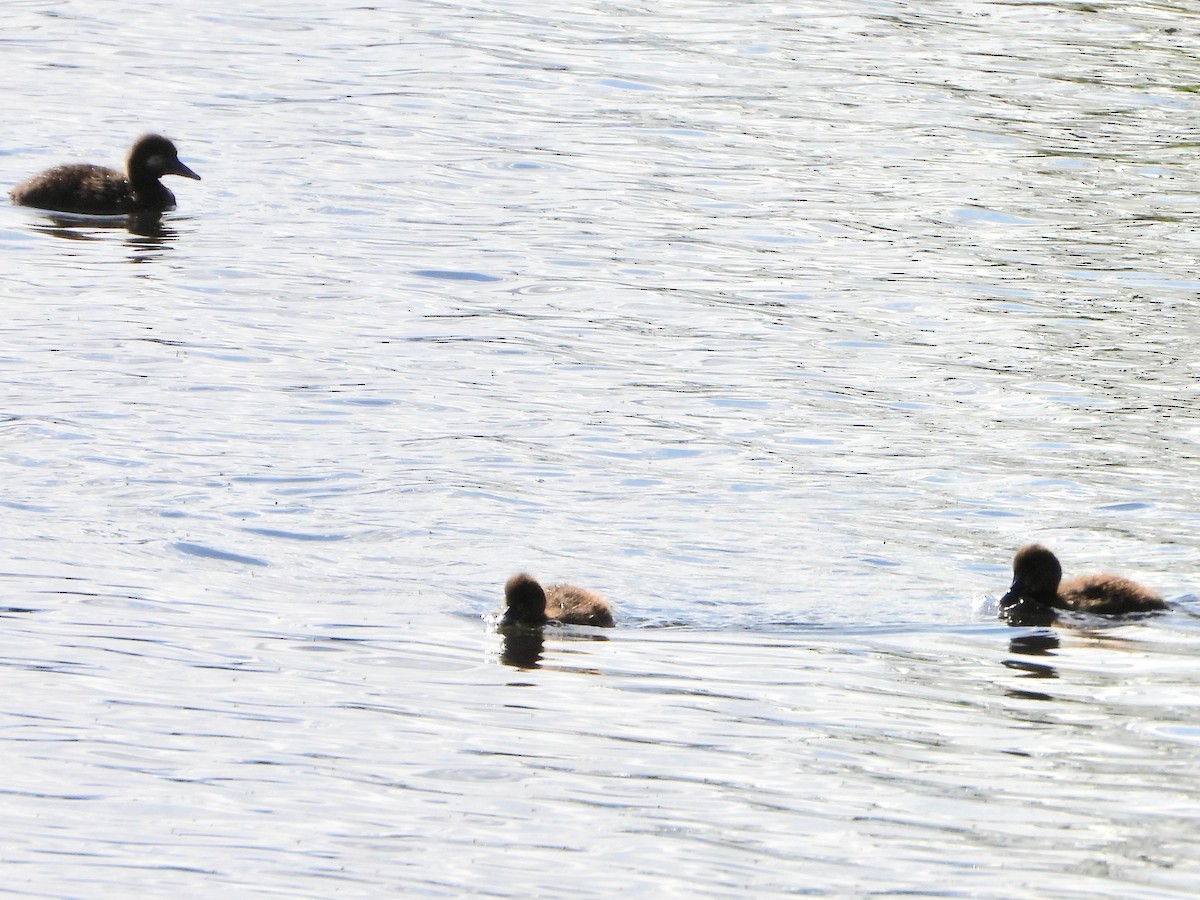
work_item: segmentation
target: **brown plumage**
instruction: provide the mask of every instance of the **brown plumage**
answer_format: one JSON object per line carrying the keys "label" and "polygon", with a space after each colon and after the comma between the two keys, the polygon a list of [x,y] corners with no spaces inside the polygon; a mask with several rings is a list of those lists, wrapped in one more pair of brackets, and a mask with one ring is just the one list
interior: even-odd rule
{"label": "brown plumage", "polygon": [[1156,593],[1126,578],[1105,574],[1094,574],[1079,576],[1063,582],[1061,565],[1052,551],[1042,545],[1033,544],[1020,548],[1013,560],[1014,580],[1008,592],[1000,601],[1000,616],[1012,624],[1048,624],[1056,618],[1055,610],[1066,610],[1105,615],[1147,612],[1169,608],[1163,598]]}
{"label": "brown plumage", "polygon": [[499,625],[504,626],[518,625],[535,626],[551,622],[608,627],[614,627],[614,620],[610,604],[602,597],[593,591],[567,584],[557,584],[544,589],[536,579],[525,573],[519,573],[509,578],[505,586],[505,606]]}
{"label": "brown plumage", "polygon": [[199,176],[179,160],[176,148],[170,140],[159,135],[145,135],[134,142],[127,155],[125,173],[101,166],[89,164],[71,164],[58,166],[34,176],[12,189],[10,196],[14,203],[46,210],[87,215],[115,215],[144,212],[158,212],[175,207],[175,197],[158,179],[169,174],[200,180]]}

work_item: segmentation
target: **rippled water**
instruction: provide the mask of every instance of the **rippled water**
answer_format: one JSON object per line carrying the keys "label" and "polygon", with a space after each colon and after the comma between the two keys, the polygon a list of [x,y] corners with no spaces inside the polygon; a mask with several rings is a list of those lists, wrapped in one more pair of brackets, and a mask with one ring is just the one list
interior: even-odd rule
{"label": "rippled water", "polygon": [[[677,0],[651,5],[408,2],[402,5],[10,2],[0,7],[8,102],[0,184],[72,158],[115,163],[138,132],[164,130],[204,181],[172,183],[180,206],[156,228],[101,227],[0,205],[0,463],[2,467],[0,760],[5,764],[5,891],[19,895],[550,896],[917,893],[951,896],[1193,896],[1200,879],[1200,719],[1197,700],[1198,444],[1196,142],[1200,3],[711,3]],[[1034,538],[1058,548],[1069,571],[1116,567],[1164,592],[1175,611],[1136,623],[1010,630],[992,618],[1014,548]],[[543,641],[502,640],[487,624],[505,577],[520,568],[602,589],[618,604],[616,630],[550,629]]]}

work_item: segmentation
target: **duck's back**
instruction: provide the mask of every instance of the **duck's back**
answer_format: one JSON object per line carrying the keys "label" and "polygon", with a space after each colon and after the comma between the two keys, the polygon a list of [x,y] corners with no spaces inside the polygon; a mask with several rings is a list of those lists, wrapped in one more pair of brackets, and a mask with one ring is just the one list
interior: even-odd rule
{"label": "duck's back", "polygon": [[1059,599],[1070,609],[1085,612],[1110,615],[1135,612],[1144,612],[1166,609],[1167,605],[1161,596],[1148,589],[1123,577],[1112,575],[1084,575],[1069,580],[1061,584],[1059,590]]}
{"label": "duck's back", "polygon": [[615,623],[610,606],[604,598],[593,591],[567,584],[551,585],[547,590],[546,614],[547,618],[566,624],[589,625],[599,627],[613,627]]}
{"label": "duck's back", "polygon": [[14,203],[46,210],[95,215],[117,215],[135,210],[137,206],[130,184],[122,173],[107,167],[90,164],[69,164],[55,167],[29,179],[13,189],[10,194]]}

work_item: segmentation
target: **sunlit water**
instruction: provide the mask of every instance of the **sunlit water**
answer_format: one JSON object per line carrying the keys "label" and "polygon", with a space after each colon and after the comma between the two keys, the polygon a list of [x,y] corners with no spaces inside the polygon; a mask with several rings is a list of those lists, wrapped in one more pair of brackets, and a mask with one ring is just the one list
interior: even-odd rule
{"label": "sunlit water", "polygon": [[[1200,4],[1033,3],[542,4],[13,3],[0,6],[6,97],[0,184],[70,159],[117,163],[137,133],[165,131],[203,182],[171,181],[180,206],[155,229],[60,221],[0,206],[0,505],[4,891],[33,897],[450,895],[552,896],[918,893],[957,896],[1193,897],[1200,880],[1198,643],[1200,232],[1196,227]],[[1137,622],[1010,630],[993,619],[1015,547],[1034,538],[1057,548],[1069,572],[1117,568],[1165,593],[1175,611]],[[488,626],[504,579],[519,568],[603,590],[618,606],[616,630],[549,629],[543,640],[503,639]]]}

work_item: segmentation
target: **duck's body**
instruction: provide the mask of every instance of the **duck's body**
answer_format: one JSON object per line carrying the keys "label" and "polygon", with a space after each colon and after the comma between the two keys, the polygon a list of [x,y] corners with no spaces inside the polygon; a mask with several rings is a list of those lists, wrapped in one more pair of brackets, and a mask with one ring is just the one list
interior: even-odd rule
{"label": "duck's body", "polygon": [[615,625],[610,604],[601,596],[593,591],[567,584],[552,585],[544,589],[536,579],[525,573],[519,573],[509,578],[505,586],[505,606],[499,625],[504,626],[520,625],[539,626],[550,622],[608,627]]}
{"label": "duck's body", "polygon": [[125,173],[94,164],[72,164],[57,166],[29,179],[12,189],[10,196],[14,203],[51,211],[100,216],[163,211],[175,207],[175,197],[158,179],[169,174],[200,180],[199,176],[179,160],[176,148],[170,140],[158,135],[144,135],[133,144],[127,156]]}
{"label": "duck's body", "polygon": [[1123,577],[1106,574],[1081,575],[1063,582],[1061,564],[1051,550],[1033,543],[1020,549],[1013,560],[1014,580],[1008,592],[1000,601],[1000,616],[1013,624],[1047,624],[1055,619],[1055,610],[1065,610],[1104,615],[1150,612],[1169,608],[1163,598],[1153,591]]}

